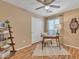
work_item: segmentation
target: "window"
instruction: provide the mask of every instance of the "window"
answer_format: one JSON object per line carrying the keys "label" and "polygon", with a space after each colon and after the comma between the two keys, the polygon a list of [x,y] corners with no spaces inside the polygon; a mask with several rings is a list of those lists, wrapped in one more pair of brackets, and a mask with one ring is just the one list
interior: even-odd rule
{"label": "window", "polygon": [[59,31],[58,26],[60,25],[60,21],[57,17],[56,19],[49,19],[48,22],[48,34],[51,35],[57,35],[55,34],[60,33],[60,29]]}

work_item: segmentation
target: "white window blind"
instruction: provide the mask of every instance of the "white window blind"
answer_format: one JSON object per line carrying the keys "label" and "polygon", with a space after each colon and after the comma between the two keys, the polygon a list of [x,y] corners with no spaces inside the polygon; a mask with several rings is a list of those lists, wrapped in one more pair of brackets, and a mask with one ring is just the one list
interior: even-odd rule
{"label": "white window blind", "polygon": [[60,21],[59,18],[54,18],[56,19],[49,19],[48,22],[48,34],[51,35],[57,35],[55,34],[60,32],[60,31],[57,26],[60,25]]}

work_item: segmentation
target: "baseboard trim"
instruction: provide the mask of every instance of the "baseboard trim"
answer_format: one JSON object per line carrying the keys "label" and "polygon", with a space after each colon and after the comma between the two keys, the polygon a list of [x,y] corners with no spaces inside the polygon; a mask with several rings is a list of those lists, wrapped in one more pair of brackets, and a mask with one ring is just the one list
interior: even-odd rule
{"label": "baseboard trim", "polygon": [[[15,50],[18,51],[25,48],[32,46],[34,44],[36,44],[40,42],[41,41],[31,44],[25,46],[17,49]],[[63,44],[66,46],[70,46],[68,47],[74,48],[79,50],[79,47],[71,46],[73,45]]]}
{"label": "baseboard trim", "polygon": [[36,44],[41,42],[42,41],[37,41],[39,42],[32,43],[32,45]]}
{"label": "baseboard trim", "polygon": [[18,51],[25,48],[29,47],[40,42],[42,41],[39,41],[39,42],[33,43],[20,48],[16,49],[16,51]]}
{"label": "baseboard trim", "polygon": [[66,46],[70,46],[68,47],[74,48],[79,50],[79,47],[71,46],[73,45],[63,44]]}
{"label": "baseboard trim", "polygon": [[33,44],[28,44],[30,45],[27,45],[23,47],[16,49],[16,51],[18,51],[25,48],[29,47]]}

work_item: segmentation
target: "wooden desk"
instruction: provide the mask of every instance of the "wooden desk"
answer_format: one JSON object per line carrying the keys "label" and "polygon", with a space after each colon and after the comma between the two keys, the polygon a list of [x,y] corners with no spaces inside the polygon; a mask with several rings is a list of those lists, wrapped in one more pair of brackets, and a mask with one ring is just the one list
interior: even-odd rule
{"label": "wooden desk", "polygon": [[46,39],[52,39],[50,40],[55,39],[56,41],[56,43],[59,48],[61,48],[60,45],[60,43],[59,36],[41,36],[43,37],[42,44],[42,50],[44,46],[44,44]]}

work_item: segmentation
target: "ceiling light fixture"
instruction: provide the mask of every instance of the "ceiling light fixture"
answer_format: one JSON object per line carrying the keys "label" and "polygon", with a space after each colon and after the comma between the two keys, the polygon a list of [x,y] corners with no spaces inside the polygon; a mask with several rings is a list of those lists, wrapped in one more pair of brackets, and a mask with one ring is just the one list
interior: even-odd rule
{"label": "ceiling light fixture", "polygon": [[49,6],[45,6],[45,8],[47,11],[50,7]]}

